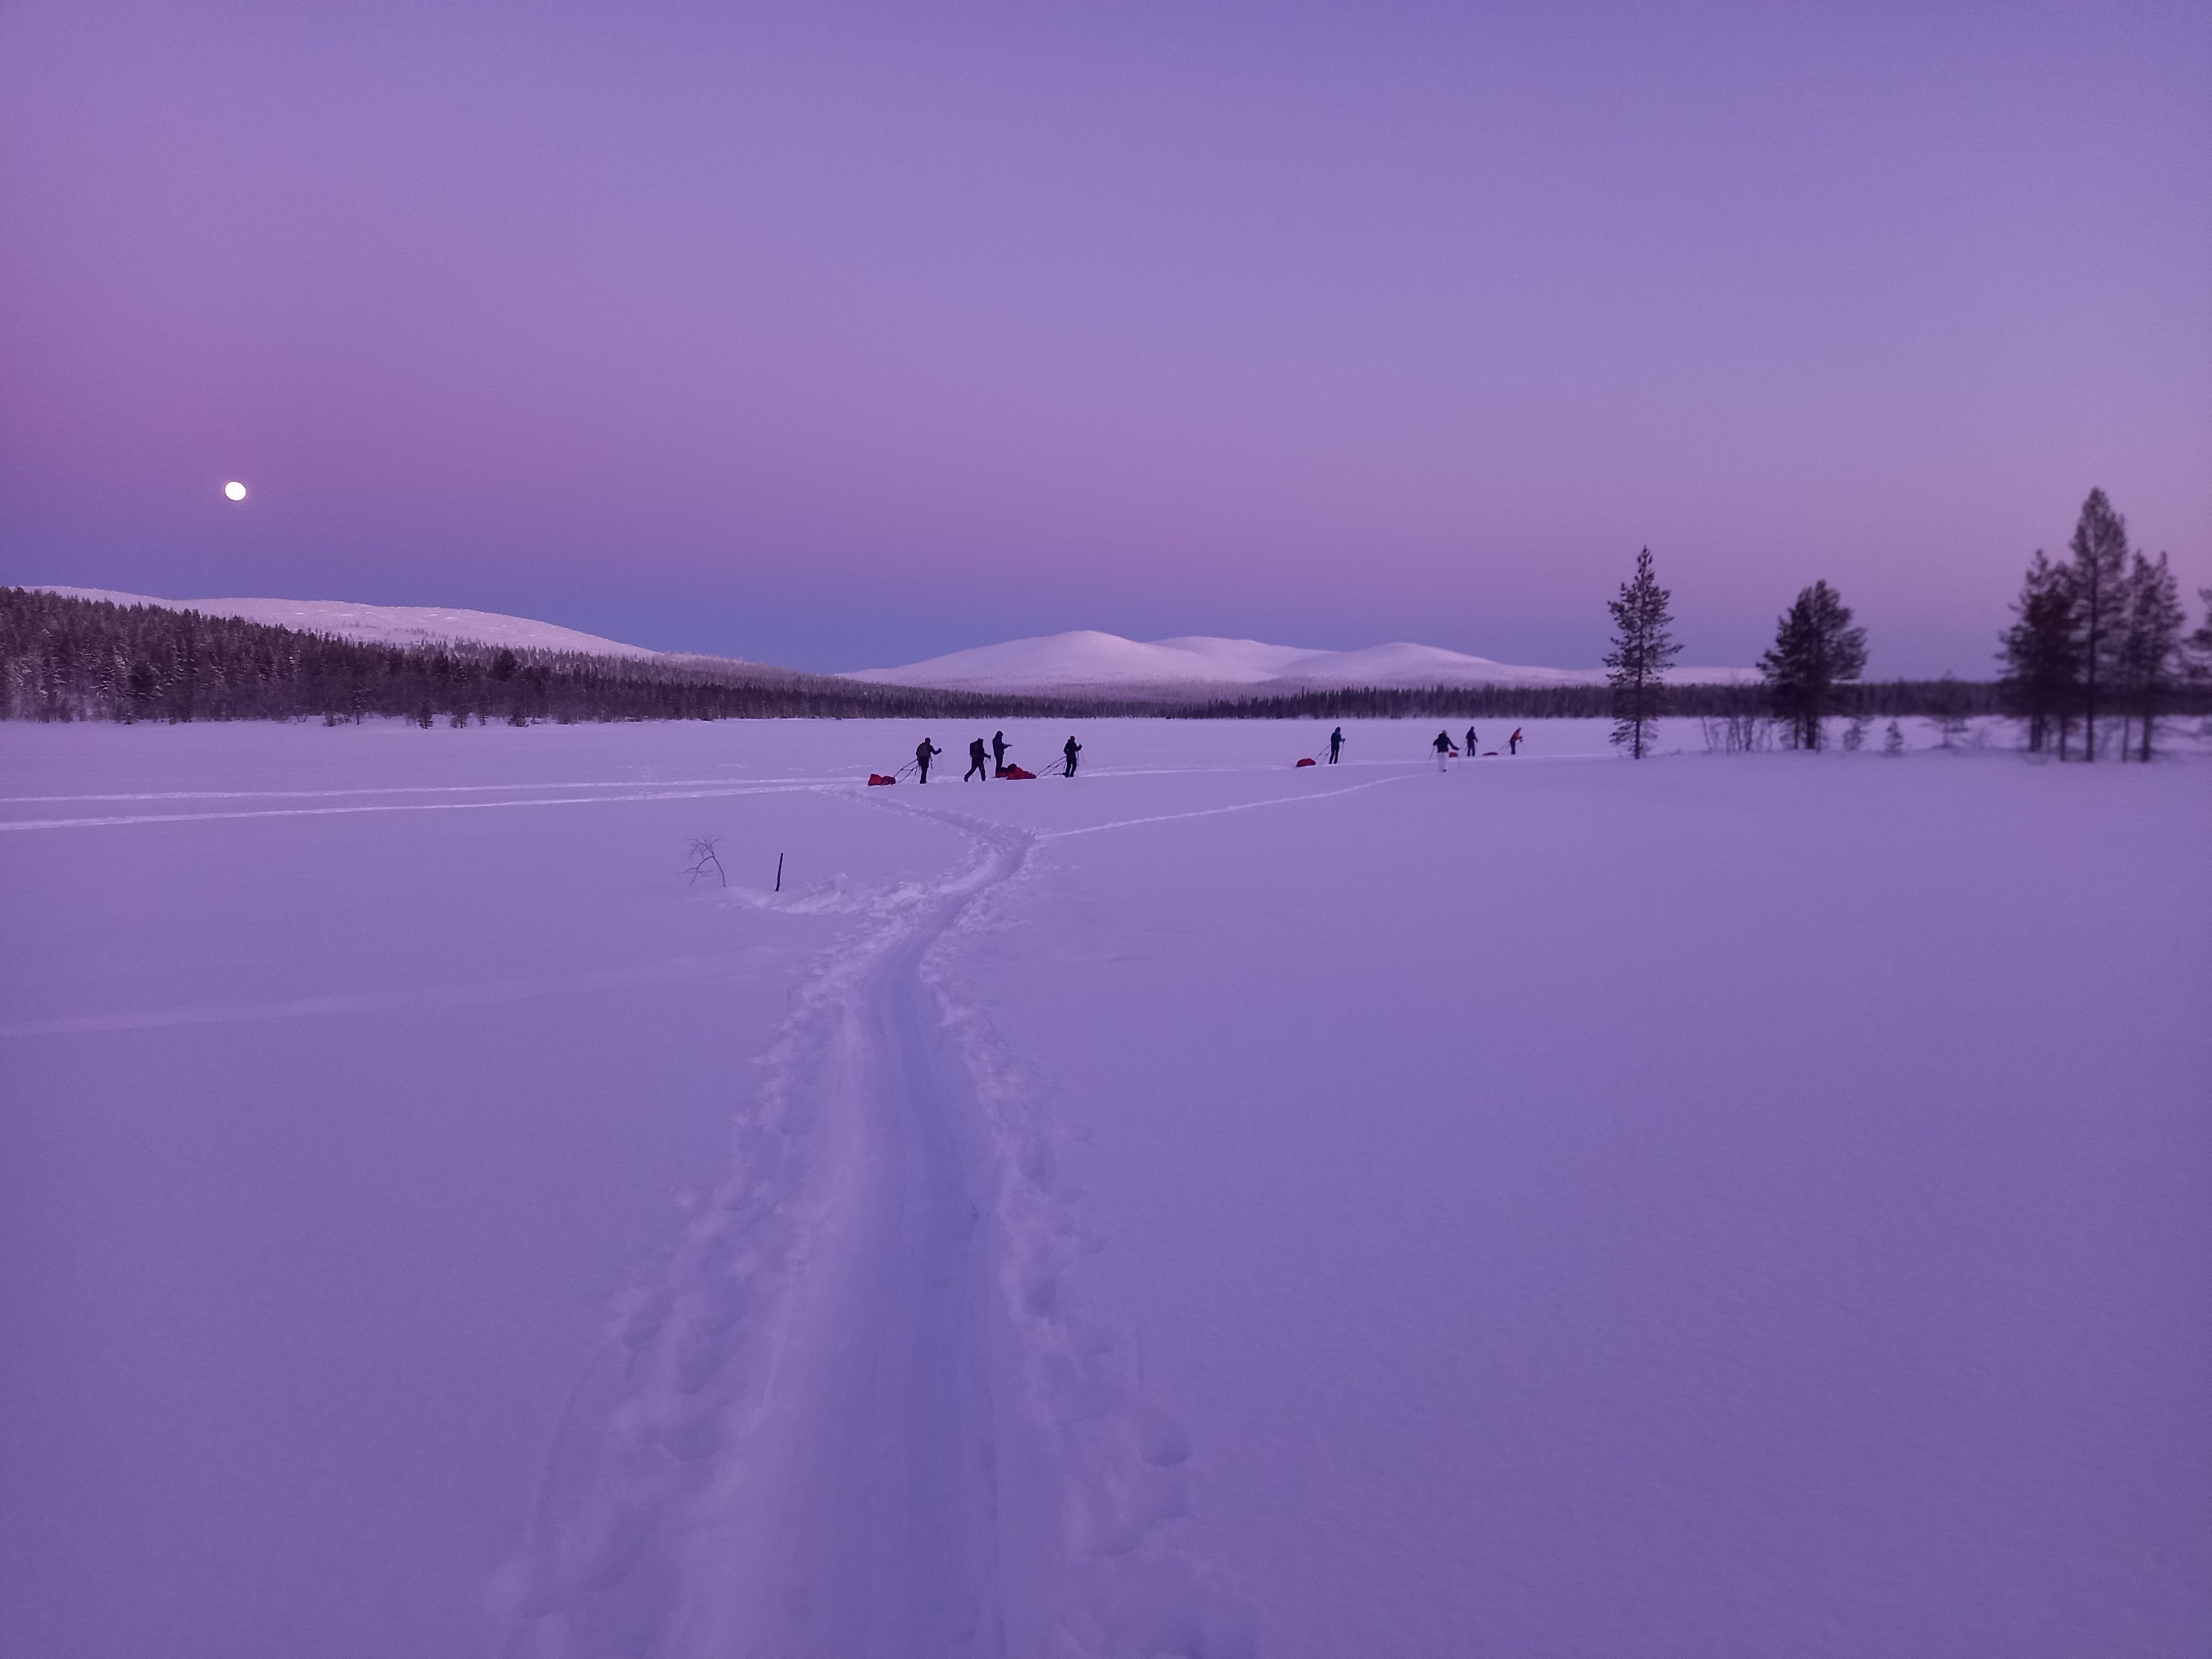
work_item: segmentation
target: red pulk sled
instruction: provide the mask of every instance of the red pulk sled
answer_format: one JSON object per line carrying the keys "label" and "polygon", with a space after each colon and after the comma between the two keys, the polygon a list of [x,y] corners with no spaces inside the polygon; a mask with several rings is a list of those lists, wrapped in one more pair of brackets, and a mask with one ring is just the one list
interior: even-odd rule
{"label": "red pulk sled", "polygon": [[1317,763],[1315,758],[1310,757],[1298,759],[1295,764],[1296,768],[1315,767]]}
{"label": "red pulk sled", "polygon": [[1037,775],[1017,764],[1001,769],[998,774],[999,777],[1010,780],[1032,780]]}
{"label": "red pulk sled", "polygon": [[871,772],[867,781],[869,787],[894,785],[896,780],[893,776]]}

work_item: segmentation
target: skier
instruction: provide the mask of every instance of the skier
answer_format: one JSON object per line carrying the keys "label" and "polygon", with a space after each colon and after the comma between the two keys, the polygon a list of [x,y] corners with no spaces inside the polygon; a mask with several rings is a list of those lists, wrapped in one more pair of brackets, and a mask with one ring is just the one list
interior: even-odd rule
{"label": "skier", "polygon": [[1478,735],[1475,728],[1470,726],[1466,735],[1465,753],[1469,757],[1474,757],[1478,753]]}
{"label": "skier", "polygon": [[1454,749],[1449,735],[1447,732],[1440,731],[1434,740],[1432,746],[1436,752],[1440,773],[1447,769],[1447,758],[1458,751]]}
{"label": "skier", "polygon": [[1345,739],[1341,727],[1338,726],[1333,731],[1329,739],[1328,764],[1338,764],[1339,756]]}
{"label": "skier", "polygon": [[1079,757],[1082,746],[1072,733],[1064,746],[1065,765],[1064,776],[1073,778],[1078,770]]}
{"label": "skier", "polygon": [[1522,739],[1522,729],[1516,727],[1509,740],[1509,754],[1517,755],[1517,746]]}
{"label": "skier", "polygon": [[987,758],[985,740],[979,738],[971,741],[969,747],[970,767],[963,775],[963,781],[971,777],[988,781]]}
{"label": "skier", "polygon": [[1002,775],[1006,769],[1006,752],[1008,746],[1002,730],[994,732],[990,744],[996,771]]}

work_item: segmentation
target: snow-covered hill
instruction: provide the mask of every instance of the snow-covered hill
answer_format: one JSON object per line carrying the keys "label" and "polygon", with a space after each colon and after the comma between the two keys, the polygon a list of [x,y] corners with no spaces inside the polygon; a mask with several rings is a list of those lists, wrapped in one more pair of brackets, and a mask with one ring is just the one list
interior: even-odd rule
{"label": "snow-covered hill", "polygon": [[[913,686],[1002,691],[1036,690],[1184,690],[1194,688],[1400,687],[1581,684],[1601,682],[1603,672],[1510,665],[1431,646],[1401,641],[1354,651],[1319,650],[1243,640],[1196,635],[1145,643],[1097,630],[1078,630],[957,652],[902,667],[857,671],[847,678]],[[1753,677],[1750,669],[1697,667],[1674,671],[1677,683],[1729,683]]]}
{"label": "snow-covered hill", "polygon": [[380,644],[415,645],[439,641],[473,641],[513,647],[646,659],[662,653],[539,621],[464,609],[378,605],[344,601],[271,599],[173,599],[112,591],[49,585],[35,591],[128,605],[139,605],[196,611]]}

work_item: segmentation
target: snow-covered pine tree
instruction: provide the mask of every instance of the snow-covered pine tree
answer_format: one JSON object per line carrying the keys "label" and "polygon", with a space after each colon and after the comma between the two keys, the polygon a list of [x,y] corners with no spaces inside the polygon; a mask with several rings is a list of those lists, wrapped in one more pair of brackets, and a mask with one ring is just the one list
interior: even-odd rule
{"label": "snow-covered pine tree", "polygon": [[[2156,726],[2172,696],[2185,614],[2165,553],[2154,562],[2136,552],[2126,581],[2125,603],[2115,658],[2118,689],[2123,699],[2124,719],[2132,716],[2136,726],[2136,758],[2146,763],[2152,757]],[[2128,753],[2127,730],[2123,727],[2122,757]]]}
{"label": "snow-covered pine tree", "polygon": [[1649,740],[1647,730],[1665,710],[1665,672],[1681,648],[1671,637],[1670,592],[1656,583],[1648,546],[1638,556],[1633,579],[1621,586],[1618,597],[1607,604],[1616,628],[1611,648],[1605,657],[1614,726],[1610,742],[1628,746],[1632,758],[1640,759]]}
{"label": "snow-covered pine tree", "polygon": [[2105,712],[2117,673],[2117,658],[2127,601],[2127,538],[2124,519],[2113,509],[2101,489],[2093,489],[2086,499],[2069,546],[2073,556],[2069,573],[2074,599],[2086,760],[2094,762],[2097,750],[2097,720]]}
{"label": "snow-covered pine tree", "polygon": [[1776,643],[1759,660],[1774,714],[1790,725],[1793,746],[1817,750],[1821,745],[1822,720],[1837,708],[1838,686],[1858,680],[1866,662],[1865,630],[1851,625],[1852,613],[1823,580],[1802,591],[1790,610],[1779,619]]}
{"label": "snow-covered pine tree", "polygon": [[2000,657],[2006,669],[2002,685],[2012,713],[2027,722],[2029,751],[2041,752],[2056,730],[2062,760],[2071,714],[2079,694],[2080,659],[2071,566],[2053,565],[2041,550],[2037,550],[2014,605],[2015,622],[2002,635]]}

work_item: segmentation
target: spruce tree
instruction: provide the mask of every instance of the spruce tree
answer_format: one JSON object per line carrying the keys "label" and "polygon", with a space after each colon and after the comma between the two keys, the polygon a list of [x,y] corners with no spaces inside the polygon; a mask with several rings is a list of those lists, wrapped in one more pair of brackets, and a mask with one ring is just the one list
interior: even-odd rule
{"label": "spruce tree", "polygon": [[2085,729],[2085,759],[2094,763],[2097,750],[2097,720],[2106,708],[2117,672],[2117,659],[2127,599],[2127,537],[2124,520],[2112,507],[2101,489],[2094,489],[2087,497],[2069,544],[2081,689],[2080,705]]}
{"label": "spruce tree", "polygon": [[2184,641],[2182,648],[2185,672],[2194,685],[2212,684],[2212,588],[2200,588],[2198,592],[2199,599],[2205,611],[2205,620]]}
{"label": "spruce tree", "polygon": [[2002,634],[2000,657],[2006,669],[2002,685],[2012,713],[2027,721],[2029,751],[2044,750],[2056,726],[2063,760],[2067,721],[2079,693],[2080,662],[2075,601],[2071,566],[2054,566],[2039,549],[2028,569],[2014,606],[2015,622]]}
{"label": "spruce tree", "polygon": [[[2185,615],[2166,556],[2162,552],[2154,563],[2138,552],[2134,556],[2127,580],[2125,600],[2115,660],[2118,689],[2124,698],[2124,713],[2135,720],[2138,733],[2137,759],[2147,763],[2152,757],[2155,728],[2172,696]],[[2122,755],[2127,754],[2126,732],[2124,726]]]}
{"label": "spruce tree", "polygon": [[1632,758],[1640,759],[1648,743],[1647,730],[1666,709],[1665,672],[1682,647],[1671,638],[1670,592],[1657,585],[1648,546],[1638,556],[1633,579],[1621,586],[1618,598],[1607,604],[1616,629],[1610,650],[1605,656],[1614,726],[1610,742],[1628,746]]}
{"label": "spruce tree", "polygon": [[1791,609],[1779,619],[1775,645],[1761,657],[1759,664],[1774,714],[1790,725],[1793,746],[1817,750],[1821,745],[1822,720],[1838,708],[1838,687],[1858,679],[1866,662],[1865,630],[1851,625],[1852,613],[1823,580],[1800,592]]}

